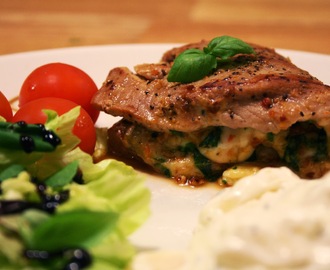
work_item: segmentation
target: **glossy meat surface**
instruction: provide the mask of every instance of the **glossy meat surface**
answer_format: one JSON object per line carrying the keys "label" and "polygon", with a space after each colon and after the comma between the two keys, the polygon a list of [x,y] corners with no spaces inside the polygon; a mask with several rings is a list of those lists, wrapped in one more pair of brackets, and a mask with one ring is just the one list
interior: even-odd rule
{"label": "glossy meat surface", "polygon": [[135,73],[124,67],[119,67],[111,70],[105,82],[92,101],[97,108],[115,116],[121,116],[130,121],[138,123],[152,130],[166,132],[172,130],[184,132],[189,132],[212,126],[226,126],[232,128],[253,128],[259,131],[277,133],[281,130],[285,130],[298,121],[313,120],[321,126],[329,126],[330,104],[330,87],[325,85],[307,72],[297,67],[286,58],[276,53],[273,49],[252,45],[256,52],[256,56],[238,55],[232,64],[217,69],[213,74],[193,83],[185,84],[168,82],[166,78],[175,57],[184,50],[192,47],[202,49],[207,43],[203,41],[199,43],[186,45],[166,52],[159,63],[149,64],[143,64],[135,67]]}

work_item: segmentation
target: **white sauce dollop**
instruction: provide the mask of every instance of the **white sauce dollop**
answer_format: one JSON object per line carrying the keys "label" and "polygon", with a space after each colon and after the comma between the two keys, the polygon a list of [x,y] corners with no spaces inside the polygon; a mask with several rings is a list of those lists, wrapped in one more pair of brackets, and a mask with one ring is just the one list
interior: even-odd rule
{"label": "white sauce dollop", "polygon": [[330,270],[330,174],[319,180],[301,180],[287,168],[272,169],[266,168],[254,175],[237,182],[234,187],[226,189],[208,203],[202,212],[188,254],[185,270],[227,270],[231,269],[240,270],[292,269],[307,270]]}

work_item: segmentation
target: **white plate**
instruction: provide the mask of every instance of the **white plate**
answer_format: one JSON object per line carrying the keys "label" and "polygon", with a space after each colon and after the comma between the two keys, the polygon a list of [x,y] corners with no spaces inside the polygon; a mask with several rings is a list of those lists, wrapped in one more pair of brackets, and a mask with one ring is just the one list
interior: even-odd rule
{"label": "white plate", "polygon": [[[110,69],[119,66],[127,66],[132,69],[137,64],[159,61],[164,51],[171,48],[177,44],[143,44],[135,45],[126,45],[97,46],[59,49],[22,53],[0,56],[0,90],[9,98],[17,95],[24,79],[32,70],[41,65],[51,62],[63,62],[79,67],[89,74],[100,87]],[[131,238],[132,242],[142,248],[160,248],[181,249],[186,247],[198,217],[199,211],[206,201],[207,201],[219,191],[213,187],[199,188],[195,189],[177,186],[170,181],[147,174],[147,184],[152,192],[152,216]],[[313,75],[325,83],[330,84],[330,56],[320,54],[278,49],[278,53],[288,57],[299,67],[307,70]],[[117,120],[113,117],[101,113],[97,125],[102,126],[109,126]]]}

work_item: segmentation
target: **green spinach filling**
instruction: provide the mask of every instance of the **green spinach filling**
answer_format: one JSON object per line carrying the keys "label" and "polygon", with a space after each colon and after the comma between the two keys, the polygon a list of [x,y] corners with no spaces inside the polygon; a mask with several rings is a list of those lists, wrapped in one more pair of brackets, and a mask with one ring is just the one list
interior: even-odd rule
{"label": "green spinach filling", "polygon": [[313,124],[308,122],[303,123],[298,123],[292,126],[287,137],[287,145],[285,150],[284,159],[293,170],[299,171],[300,167],[302,163],[303,159],[308,159],[314,162],[318,162],[326,160],[328,158],[327,139],[327,135],[324,129],[318,128]]}

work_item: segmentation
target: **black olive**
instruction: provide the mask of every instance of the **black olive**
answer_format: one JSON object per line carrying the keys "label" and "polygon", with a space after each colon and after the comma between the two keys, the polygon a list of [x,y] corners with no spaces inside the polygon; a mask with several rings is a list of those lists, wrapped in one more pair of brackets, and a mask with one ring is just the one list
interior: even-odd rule
{"label": "black olive", "polygon": [[35,143],[32,137],[27,135],[21,135],[20,138],[20,143],[23,149],[26,153],[30,153],[34,151],[35,147]]}
{"label": "black olive", "polygon": [[72,251],[72,256],[69,261],[65,266],[63,270],[76,270],[83,269],[88,266],[91,265],[92,261],[91,255],[85,250],[83,249],[78,248],[73,250]]}

